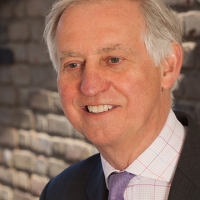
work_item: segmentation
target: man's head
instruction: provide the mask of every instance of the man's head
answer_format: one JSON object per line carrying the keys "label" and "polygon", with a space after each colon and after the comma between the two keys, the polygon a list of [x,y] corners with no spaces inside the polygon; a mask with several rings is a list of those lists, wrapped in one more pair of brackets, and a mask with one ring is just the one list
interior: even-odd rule
{"label": "man's head", "polygon": [[[60,0],[54,7],[52,12],[49,16],[46,32],[51,57],[58,72],[58,88],[64,112],[69,120],[79,132],[80,132],[99,148],[103,146],[123,145],[128,148],[131,145],[140,145],[144,147],[149,144],[147,141],[153,140],[163,126],[170,108],[170,89],[178,77],[182,60],[182,53],[180,45],[180,37],[176,35],[177,28],[172,19],[170,11],[158,2],[155,7],[155,0],[150,5],[150,0],[146,1],[132,0],[109,0],[77,1],[70,4],[65,3],[69,1]],[[160,11],[156,15],[157,9],[164,10],[165,16],[170,15],[167,20]],[[58,9],[61,12],[54,12]]]}

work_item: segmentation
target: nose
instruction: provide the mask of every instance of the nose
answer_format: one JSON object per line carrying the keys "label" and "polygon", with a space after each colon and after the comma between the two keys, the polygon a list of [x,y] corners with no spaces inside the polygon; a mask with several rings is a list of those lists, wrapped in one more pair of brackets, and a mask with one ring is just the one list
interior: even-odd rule
{"label": "nose", "polygon": [[96,95],[109,89],[110,85],[108,80],[107,79],[106,73],[103,70],[103,69],[95,67],[89,67],[86,65],[84,69],[84,71],[82,75],[81,84],[81,92],[86,96],[96,96]]}

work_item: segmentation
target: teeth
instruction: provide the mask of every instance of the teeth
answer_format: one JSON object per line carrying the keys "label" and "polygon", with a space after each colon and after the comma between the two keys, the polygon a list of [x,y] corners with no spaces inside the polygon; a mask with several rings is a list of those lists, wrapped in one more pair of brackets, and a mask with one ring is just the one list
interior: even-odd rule
{"label": "teeth", "polygon": [[87,107],[89,111],[90,112],[99,114],[97,113],[99,113],[107,111],[113,108],[115,106],[107,105],[101,105],[97,106],[87,106]]}

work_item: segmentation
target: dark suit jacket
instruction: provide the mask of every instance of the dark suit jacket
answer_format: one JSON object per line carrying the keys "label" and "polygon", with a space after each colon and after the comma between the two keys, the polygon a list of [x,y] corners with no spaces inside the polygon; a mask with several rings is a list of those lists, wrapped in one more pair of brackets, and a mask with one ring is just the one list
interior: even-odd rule
{"label": "dark suit jacket", "polygon": [[[105,180],[99,153],[93,156],[83,161],[71,166],[65,170],[60,174],[51,180],[46,186],[43,191],[41,195],[40,200],[107,200],[108,196],[108,191],[105,184]],[[188,130],[183,148],[173,180],[168,200],[200,200],[200,126],[192,120],[192,118],[185,114],[178,112],[176,114],[179,120],[184,126],[188,126]]]}

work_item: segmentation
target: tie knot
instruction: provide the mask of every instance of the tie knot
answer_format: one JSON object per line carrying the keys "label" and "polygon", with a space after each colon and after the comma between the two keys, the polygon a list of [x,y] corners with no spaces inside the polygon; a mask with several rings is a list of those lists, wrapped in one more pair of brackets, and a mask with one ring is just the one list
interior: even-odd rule
{"label": "tie knot", "polygon": [[124,192],[130,181],[135,175],[124,171],[125,172],[117,173],[112,173],[109,177],[108,183],[109,189],[109,200],[124,200],[123,196]]}

